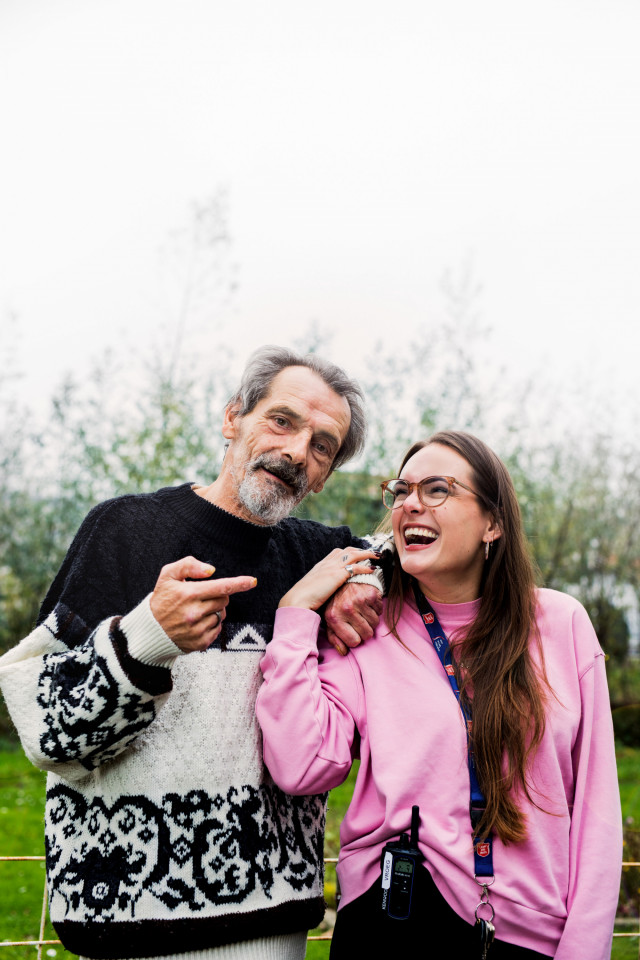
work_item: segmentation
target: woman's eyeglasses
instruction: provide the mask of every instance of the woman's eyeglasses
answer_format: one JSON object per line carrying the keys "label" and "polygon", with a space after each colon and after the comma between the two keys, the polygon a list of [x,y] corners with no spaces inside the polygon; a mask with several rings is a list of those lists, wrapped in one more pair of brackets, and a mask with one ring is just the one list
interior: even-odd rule
{"label": "woman's eyeglasses", "polygon": [[417,482],[410,482],[400,479],[391,479],[381,484],[383,502],[386,508],[391,510],[400,506],[415,489],[422,504],[427,507],[436,507],[445,502],[455,484],[460,486],[477,496],[476,492],[472,488],[450,476],[432,476]]}

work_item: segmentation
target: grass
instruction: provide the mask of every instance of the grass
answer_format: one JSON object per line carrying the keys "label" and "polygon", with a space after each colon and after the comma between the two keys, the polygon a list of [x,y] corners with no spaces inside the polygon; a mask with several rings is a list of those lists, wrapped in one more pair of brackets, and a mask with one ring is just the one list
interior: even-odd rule
{"label": "grass", "polygon": [[[618,771],[625,835],[623,860],[640,861],[640,779],[638,775],[640,768],[640,750],[618,745],[617,751]],[[621,897],[621,908],[618,913],[626,913],[630,927],[626,927],[621,923],[615,928],[621,932],[632,929],[638,930],[638,913],[640,909],[640,867],[623,868],[621,889],[625,895]],[[612,956],[616,960],[637,960],[639,955],[639,938],[627,938],[615,941]]]}
{"label": "grass", "polygon": [[[611,956],[612,960],[638,960],[639,955],[638,948],[638,938],[630,938],[623,940],[614,940],[612,952]],[[316,960],[323,960],[319,956]]]}
{"label": "grass", "polygon": [[616,751],[617,757],[618,773],[623,819],[626,822],[633,820],[637,828],[640,829],[640,749],[618,745]]}
{"label": "grass", "polygon": [[[0,745],[0,856],[39,856],[44,854],[43,833],[43,816],[45,776],[29,764],[20,750]],[[0,862],[0,937],[5,941],[38,940],[44,879],[44,863],[36,861],[21,862]],[[630,827],[640,827],[640,749],[619,746],[617,753],[623,817]],[[326,856],[337,856],[339,845],[339,827],[352,792],[355,770],[349,780],[330,794],[325,849]],[[638,960],[640,944],[638,938],[614,940],[612,960]],[[35,960],[35,947],[2,947],[0,960]],[[306,960],[328,960],[329,943],[322,941],[308,943]],[[329,864],[326,879],[326,897],[330,908],[335,907],[335,870]],[[43,948],[43,957],[58,960],[72,960],[72,955],[58,945]],[[627,876],[636,895],[636,874],[629,872]],[[44,939],[55,939],[55,933],[48,923]],[[633,859],[640,859],[640,853],[634,853]],[[640,829],[631,832],[640,836]]]}
{"label": "grass", "polygon": [[[40,856],[44,855],[43,824],[45,775],[30,764],[21,751],[14,749],[0,751],[0,856]],[[38,940],[39,934],[45,874],[44,863],[40,861],[0,861],[0,937],[6,941]],[[34,957],[35,947],[6,947],[0,955],[1,960],[21,960]],[[67,953],[59,946],[43,948],[43,955],[60,959]],[[43,939],[56,939],[56,934],[48,921]]]}

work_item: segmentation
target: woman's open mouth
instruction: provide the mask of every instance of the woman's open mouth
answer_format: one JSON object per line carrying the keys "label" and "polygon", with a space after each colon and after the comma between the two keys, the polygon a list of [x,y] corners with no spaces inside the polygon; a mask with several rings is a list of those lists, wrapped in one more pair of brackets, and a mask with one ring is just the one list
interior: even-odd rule
{"label": "woman's open mouth", "polygon": [[430,528],[418,526],[407,526],[403,531],[404,540],[407,546],[426,546],[432,544],[438,538],[439,534]]}

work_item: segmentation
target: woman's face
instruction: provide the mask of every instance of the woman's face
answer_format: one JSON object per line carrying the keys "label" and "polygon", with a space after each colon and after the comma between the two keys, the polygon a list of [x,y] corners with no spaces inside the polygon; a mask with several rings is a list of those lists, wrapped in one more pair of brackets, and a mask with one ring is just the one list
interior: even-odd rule
{"label": "woman's face", "polygon": [[[487,540],[497,539],[501,533],[474,493],[456,484],[443,504],[429,508],[422,504],[415,489],[403,503],[392,511],[393,533],[399,560],[404,571],[414,577],[427,597],[437,602],[458,603],[478,599]],[[470,464],[456,452],[445,446],[434,443],[421,449],[405,465],[399,477],[410,482],[417,482],[432,476],[451,476],[475,490],[475,484]]]}

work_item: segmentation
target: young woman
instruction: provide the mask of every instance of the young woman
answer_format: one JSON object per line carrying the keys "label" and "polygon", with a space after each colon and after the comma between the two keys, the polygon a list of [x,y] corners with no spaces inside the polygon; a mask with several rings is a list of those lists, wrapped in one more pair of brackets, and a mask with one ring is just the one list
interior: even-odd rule
{"label": "young woman", "polygon": [[[365,571],[372,554],[358,550],[333,551],[281,600],[274,637],[262,662],[264,681],[256,705],[264,736],[264,759],[276,783],[292,794],[326,791],[344,781],[355,758],[361,759],[353,797],[342,825],[338,874],[342,894],[330,957],[398,955],[419,937],[424,956],[482,957],[523,958],[554,957],[558,960],[608,960],[620,879],[621,820],[612,729],[603,654],[584,608],[568,594],[536,589],[512,482],[502,462],[485,444],[469,434],[446,432],[411,447],[397,477],[382,486],[391,517],[396,560],[384,616],[374,637],[342,657],[320,638],[318,609],[352,571]],[[384,847],[408,832],[416,805],[417,854],[385,879],[387,911],[382,909],[381,859]],[[388,916],[404,910],[411,892],[411,910],[407,920]]]}

